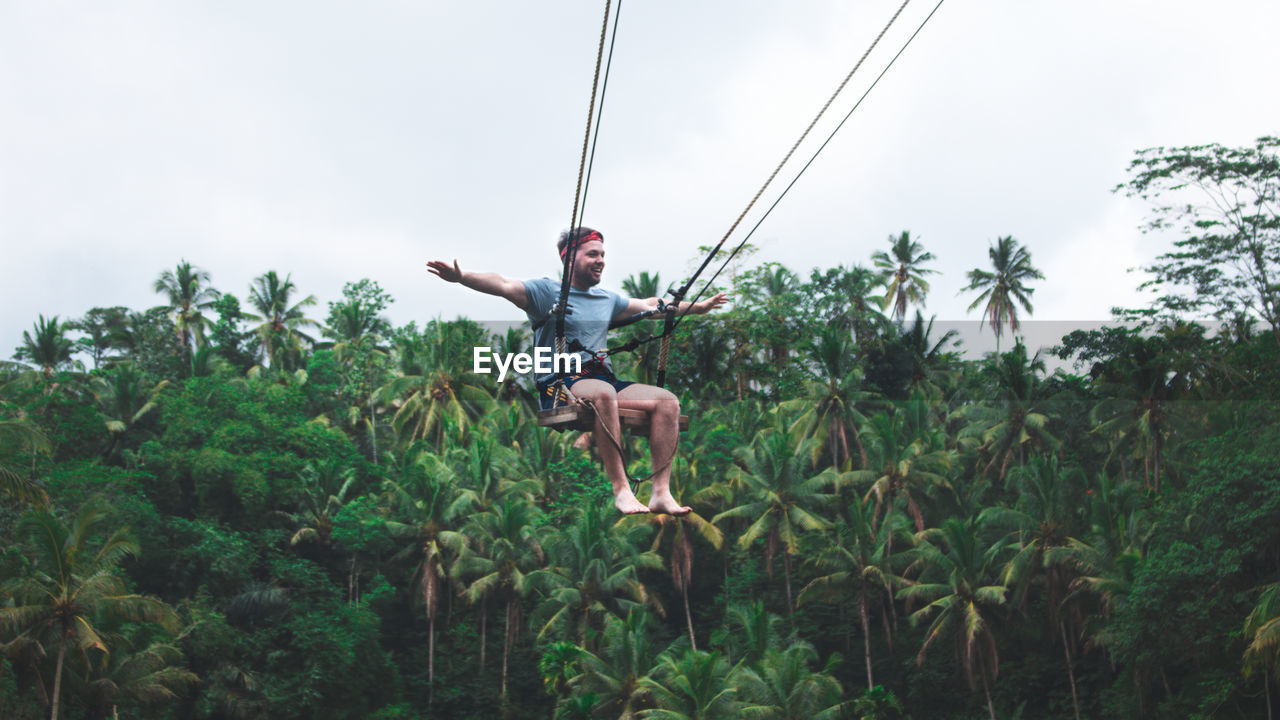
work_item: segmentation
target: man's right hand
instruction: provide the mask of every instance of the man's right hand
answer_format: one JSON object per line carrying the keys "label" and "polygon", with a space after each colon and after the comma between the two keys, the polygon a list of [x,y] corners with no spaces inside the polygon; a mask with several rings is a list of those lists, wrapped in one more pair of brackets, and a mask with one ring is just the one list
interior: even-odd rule
{"label": "man's right hand", "polygon": [[462,276],[462,272],[456,259],[454,259],[452,265],[442,261],[427,261],[428,271],[444,280],[448,282],[455,283],[461,282]]}

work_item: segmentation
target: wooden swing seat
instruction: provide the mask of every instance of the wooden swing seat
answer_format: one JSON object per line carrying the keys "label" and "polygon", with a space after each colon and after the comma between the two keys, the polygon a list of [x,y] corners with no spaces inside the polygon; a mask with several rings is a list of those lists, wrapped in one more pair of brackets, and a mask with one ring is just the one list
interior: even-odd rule
{"label": "wooden swing seat", "polygon": [[[595,414],[593,409],[581,404],[573,403],[550,410],[546,410],[538,412],[538,425],[557,431],[576,430],[587,432],[592,431],[594,427]],[[635,433],[648,435],[650,425],[649,413],[641,410],[619,408],[618,413],[622,430],[630,430]],[[679,431],[686,431],[690,425],[688,415],[680,415],[678,423]]]}

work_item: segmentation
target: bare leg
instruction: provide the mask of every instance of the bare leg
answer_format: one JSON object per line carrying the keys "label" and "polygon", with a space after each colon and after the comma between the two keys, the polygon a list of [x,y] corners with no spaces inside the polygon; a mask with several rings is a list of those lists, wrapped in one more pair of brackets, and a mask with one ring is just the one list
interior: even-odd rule
{"label": "bare leg", "polygon": [[620,450],[614,443],[613,438],[621,439],[621,430],[618,415],[618,394],[610,384],[600,380],[586,379],[574,383],[570,391],[574,396],[591,402],[596,412],[595,429],[593,433],[601,460],[611,484],[617,509],[624,514],[648,513],[649,509],[634,496],[627,477]]}
{"label": "bare leg", "polygon": [[680,405],[678,399],[668,390],[648,385],[634,384],[617,393],[618,406],[625,408],[644,410],[650,414],[650,447],[651,465],[654,469],[653,484],[648,507],[651,512],[664,513],[678,516],[688,514],[692,509],[675,501],[670,490],[671,469],[678,443]]}

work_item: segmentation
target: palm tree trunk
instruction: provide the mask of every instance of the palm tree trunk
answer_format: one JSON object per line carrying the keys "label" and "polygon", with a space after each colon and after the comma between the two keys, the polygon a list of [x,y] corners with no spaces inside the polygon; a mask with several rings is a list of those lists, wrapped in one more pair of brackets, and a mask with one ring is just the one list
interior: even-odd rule
{"label": "palm tree trunk", "polygon": [[681,583],[681,588],[684,611],[686,619],[687,630],[690,641],[691,649],[696,652],[697,650],[695,637],[691,617],[690,609],[688,599],[688,582]]}
{"label": "palm tree trunk", "polygon": [[1080,720],[1080,716],[1077,687],[1076,680],[1074,675],[1073,662],[1070,651],[1065,623],[1060,626],[1064,648],[1070,684],[1072,692],[1074,713],[1076,720]]}
{"label": "palm tree trunk", "polygon": [[485,664],[486,630],[487,622],[487,601],[482,601],[480,607],[480,646],[479,650],[480,672],[483,675]]}
{"label": "palm tree trunk", "polygon": [[377,433],[376,424],[376,412],[373,401],[373,394],[371,391],[368,396],[368,401],[370,413],[370,433],[372,456],[372,460],[375,467],[378,463]]}
{"label": "palm tree trunk", "polygon": [[906,494],[909,511],[914,520],[918,532],[923,532],[925,527],[922,512],[919,507],[914,498],[909,492]]}
{"label": "palm tree trunk", "polygon": [[1154,429],[1154,490],[1158,495],[1160,491],[1160,471],[1161,457],[1160,428],[1158,423]]}
{"label": "palm tree trunk", "polygon": [[794,630],[794,617],[791,586],[791,567],[790,554],[784,550],[783,554],[784,560],[784,579],[789,617],[791,618]]}
{"label": "palm tree trunk", "polygon": [[429,708],[433,704],[434,692],[434,658],[435,636],[435,619],[433,613],[429,618],[429,641],[428,670],[428,704]]}
{"label": "palm tree trunk", "polygon": [[1264,695],[1266,700],[1267,714],[1268,720],[1273,720],[1271,698],[1269,686],[1269,676],[1264,673]]}
{"label": "palm tree trunk", "polygon": [[66,648],[66,638],[64,633],[59,643],[59,650],[56,662],[55,677],[53,686],[53,690],[51,720],[57,720],[59,711],[61,682]]}
{"label": "palm tree trunk", "polygon": [[985,667],[979,667],[980,673],[982,678],[985,697],[988,705],[990,720],[997,720],[989,689],[989,685],[986,676]]}
{"label": "palm tree trunk", "polygon": [[355,556],[353,554],[349,568],[348,581],[348,605],[356,603],[355,596],[354,584],[355,570]]}
{"label": "palm tree trunk", "polygon": [[511,646],[511,621],[513,613],[513,601],[508,601],[505,615],[504,628],[504,641],[500,696],[504,702],[507,697],[507,684],[509,657]]}
{"label": "palm tree trunk", "polygon": [[897,623],[896,606],[893,598],[889,591],[886,590],[887,602],[889,612],[881,615],[889,652],[893,653],[893,631],[897,629]]}
{"label": "palm tree trunk", "polygon": [[869,616],[865,591],[859,596],[859,607],[862,629],[864,637],[864,656],[866,667],[868,687],[869,692],[874,688],[871,653],[869,623]]}

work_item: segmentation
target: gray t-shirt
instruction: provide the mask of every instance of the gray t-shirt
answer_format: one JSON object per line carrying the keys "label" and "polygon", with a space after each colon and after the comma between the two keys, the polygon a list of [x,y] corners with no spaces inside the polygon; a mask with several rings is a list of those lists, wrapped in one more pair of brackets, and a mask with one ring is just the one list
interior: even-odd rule
{"label": "gray t-shirt", "polygon": [[[565,337],[566,345],[576,338],[589,351],[606,349],[609,322],[624,311],[629,303],[628,299],[616,293],[596,287],[584,291],[571,287],[567,303],[570,313],[565,316]],[[534,346],[555,349],[556,322],[551,310],[559,296],[562,281],[545,278],[523,280],[528,302],[526,314],[534,329]],[[536,376],[539,382],[555,378],[555,373]],[[584,366],[592,357],[590,353],[580,353]],[[611,365],[606,358],[605,365],[612,371]]]}

